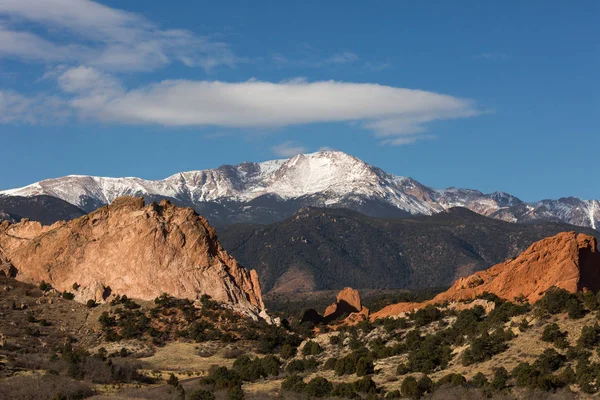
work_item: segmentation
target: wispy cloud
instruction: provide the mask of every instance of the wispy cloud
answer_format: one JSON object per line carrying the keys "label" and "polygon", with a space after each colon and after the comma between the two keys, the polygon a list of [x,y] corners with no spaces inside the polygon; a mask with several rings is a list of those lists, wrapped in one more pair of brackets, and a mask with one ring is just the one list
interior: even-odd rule
{"label": "wispy cloud", "polygon": [[26,124],[54,123],[64,120],[72,115],[72,111],[67,105],[65,100],[57,96],[42,94],[28,97],[12,91],[0,90],[0,123]]}
{"label": "wispy cloud", "polygon": [[[151,70],[177,61],[189,66],[199,66],[208,70],[220,65],[233,65],[238,60],[226,44],[213,41],[206,37],[199,37],[188,31],[179,29],[162,29],[140,15],[108,7],[90,0],[1,0],[0,5],[0,56],[46,62],[78,63],[114,71],[130,71]],[[46,30],[47,37],[43,37],[27,29],[32,23]]]}
{"label": "wispy cloud", "polygon": [[307,151],[307,148],[293,141],[287,141],[280,144],[271,147],[271,149],[276,156],[281,157],[290,157]]}
{"label": "wispy cloud", "polygon": [[316,68],[333,67],[347,65],[351,65],[373,71],[380,71],[391,66],[391,62],[379,62],[362,60],[360,56],[353,52],[345,50],[329,53],[304,42],[295,51],[288,54],[276,53],[271,54],[269,60],[274,66],[282,68],[287,67]]}

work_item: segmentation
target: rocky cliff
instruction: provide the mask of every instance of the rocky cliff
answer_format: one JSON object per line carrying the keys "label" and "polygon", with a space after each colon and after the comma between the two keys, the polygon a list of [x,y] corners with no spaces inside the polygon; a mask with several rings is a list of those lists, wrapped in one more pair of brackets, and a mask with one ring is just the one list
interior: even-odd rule
{"label": "rocky cliff", "polygon": [[205,293],[218,301],[230,304],[236,310],[252,316],[266,315],[257,274],[242,267],[221,246],[214,230],[203,217],[196,214],[193,209],[176,207],[167,201],[145,205],[143,198],[121,197],[109,205],[69,222],[58,222],[50,226],[26,220],[13,224],[5,221],[0,224],[0,263],[12,265],[16,271],[16,279],[32,283],[46,281],[58,290],[73,292],[79,301],[95,300],[102,301],[115,294],[125,294],[129,297],[150,300],[164,293],[181,298],[197,299]]}
{"label": "rocky cliff", "polygon": [[402,303],[391,305],[374,314],[372,318],[391,316],[430,304],[470,299],[485,292],[493,293],[502,298],[509,300],[522,296],[531,303],[540,299],[549,288],[554,286],[573,292],[587,290],[600,291],[600,253],[598,252],[596,239],[589,235],[572,232],[564,232],[537,242],[533,244],[519,256],[467,277],[458,279],[448,291],[441,293],[426,303]]}

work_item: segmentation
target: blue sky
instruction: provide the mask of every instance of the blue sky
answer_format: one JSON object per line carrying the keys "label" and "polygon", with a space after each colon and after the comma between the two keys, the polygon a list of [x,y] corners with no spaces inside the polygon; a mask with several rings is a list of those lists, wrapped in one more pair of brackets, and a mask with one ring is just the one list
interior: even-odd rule
{"label": "blue sky", "polygon": [[596,183],[599,105],[600,2],[581,1],[575,6],[565,1],[466,1],[378,2],[346,1],[261,2],[233,1],[216,2],[137,0],[122,1],[52,0],[0,0],[0,190],[25,185],[38,180],[70,174],[126,176],[160,179],[177,172],[249,161],[260,161],[328,148],[345,151],[394,174],[410,176],[432,187],[467,187],[489,192],[502,189],[526,200],[571,196],[600,199],[600,188]]}

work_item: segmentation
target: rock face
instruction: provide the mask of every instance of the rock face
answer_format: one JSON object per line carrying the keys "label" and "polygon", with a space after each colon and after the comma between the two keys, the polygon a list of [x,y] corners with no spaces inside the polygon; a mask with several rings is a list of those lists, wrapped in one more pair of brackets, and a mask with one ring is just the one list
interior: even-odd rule
{"label": "rock face", "polygon": [[336,302],[326,308],[323,316],[327,319],[329,318],[334,319],[341,315],[359,312],[362,310],[361,300],[358,291],[349,287],[346,287],[337,294],[336,298]]}
{"label": "rock face", "polygon": [[164,293],[181,298],[196,299],[206,293],[216,300],[229,304],[235,309],[250,316],[266,315],[257,273],[243,268],[221,246],[214,230],[203,217],[196,214],[193,209],[176,207],[167,201],[145,205],[143,198],[121,197],[109,205],[69,222],[58,222],[49,227],[26,220],[16,224],[0,223],[0,263],[10,263],[16,270],[16,279],[31,283],[46,281],[58,290],[74,292],[77,300],[84,302],[91,298],[97,301],[105,300],[112,294],[125,294],[129,297],[150,300]]}
{"label": "rock face", "polygon": [[427,305],[444,302],[470,299],[487,291],[507,300],[522,296],[531,303],[540,299],[549,288],[555,286],[573,292],[581,291],[586,289],[596,291],[600,290],[600,254],[597,249],[596,239],[590,235],[565,232],[536,242],[516,258],[496,265],[487,270],[457,280],[449,290],[438,295],[433,299],[424,303],[401,303],[389,306],[374,314],[373,319],[394,315]]}
{"label": "rock face", "polygon": [[360,296],[358,291],[347,286],[336,295],[336,302],[327,307],[322,317],[315,309],[310,309],[305,312],[302,321],[305,322],[312,322],[316,324],[321,323],[329,323],[338,319],[343,316],[348,316],[344,319],[344,323],[350,323],[357,322],[369,316],[369,310],[362,306]]}

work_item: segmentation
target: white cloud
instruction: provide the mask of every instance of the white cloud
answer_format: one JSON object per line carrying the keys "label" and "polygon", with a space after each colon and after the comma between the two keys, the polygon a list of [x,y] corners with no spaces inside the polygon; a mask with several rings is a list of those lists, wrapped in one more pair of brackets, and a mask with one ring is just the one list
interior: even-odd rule
{"label": "white cloud", "polygon": [[[390,136],[420,133],[425,130],[424,124],[431,121],[473,116],[479,113],[471,101],[437,93],[372,84],[364,84],[330,81],[308,82],[302,79],[275,83],[253,80],[237,83],[214,81],[169,80],[128,91],[124,91],[106,77],[100,79],[86,70],[84,75],[90,75],[89,82],[96,82],[97,87],[88,87],[72,101],[72,106],[88,115],[95,115],[102,120],[121,123],[156,124],[168,126],[214,126],[232,128],[272,128],[315,123],[342,122],[357,122],[381,136]],[[63,88],[81,85],[78,78],[75,83],[71,82],[76,77],[81,78],[82,71],[67,71],[59,80]],[[104,96],[97,96],[99,90]]]}
{"label": "white cloud", "polygon": [[329,81],[309,82],[304,79],[294,79],[278,83],[251,80],[239,83],[208,81],[169,80],[125,92],[111,76],[100,74],[91,69],[83,67],[66,71],[58,80],[64,91],[77,94],[70,104],[84,115],[111,122],[141,124],[156,124],[168,126],[209,126],[231,128],[272,128],[315,123],[340,122],[355,122],[383,137],[420,134],[425,131],[425,124],[432,121],[473,116],[479,113],[471,101],[437,93],[372,84],[363,84]]}
{"label": "white cloud", "polygon": [[29,97],[10,91],[0,90],[0,123],[7,123],[18,124],[22,123],[29,124],[50,123],[63,120],[71,115],[71,111],[67,106],[65,100],[55,96],[41,94],[33,97]]}
{"label": "white cloud", "polygon": [[308,151],[305,147],[293,141],[288,141],[271,147],[271,149],[276,156],[281,157],[289,157]]}
{"label": "white cloud", "polygon": [[[149,70],[166,65],[175,60],[189,66],[200,66],[208,70],[219,65],[233,65],[237,60],[227,45],[212,41],[205,37],[198,37],[188,31],[177,29],[164,30],[139,15],[116,9],[88,0],[0,0],[0,18],[5,17],[4,21],[0,20],[0,56],[48,62],[74,62],[116,71],[128,71]],[[46,29],[48,39],[22,29],[23,22],[36,24]]]}
{"label": "white cloud", "polygon": [[[386,144],[396,145],[410,143],[426,137],[426,124],[433,121],[475,116],[480,113],[472,101],[432,92],[371,84],[328,81],[310,82],[303,78],[291,79],[277,83],[254,80],[234,83],[217,81],[168,80],[128,90],[113,76],[89,67],[82,66],[64,70],[60,68],[49,73],[50,77],[55,76],[64,98],[61,105],[68,109],[61,114],[73,112],[83,118],[112,123],[229,128],[276,128],[317,123],[347,123],[372,131]],[[5,122],[43,120],[33,116],[41,107],[28,107],[28,101],[39,105],[43,100],[29,99],[13,94],[4,100],[4,107],[0,107],[0,121]],[[59,104],[54,97],[53,104]],[[283,155],[283,147],[278,151]]]}

